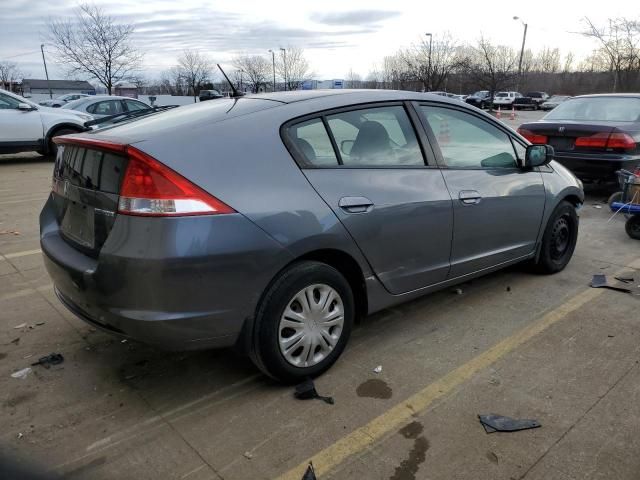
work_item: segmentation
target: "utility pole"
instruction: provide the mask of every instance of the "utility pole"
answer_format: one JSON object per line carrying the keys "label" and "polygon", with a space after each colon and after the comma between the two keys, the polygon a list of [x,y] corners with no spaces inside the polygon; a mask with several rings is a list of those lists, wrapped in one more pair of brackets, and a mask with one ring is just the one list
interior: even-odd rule
{"label": "utility pole", "polygon": [[275,52],[271,49],[269,49],[269,51],[272,55],[272,59],[273,77],[273,92],[277,91],[276,90],[276,81],[275,62]]}
{"label": "utility pole", "polygon": [[41,44],[41,50],[42,56],[45,72],[47,82],[47,86],[49,91],[50,99],[52,99],[52,92],[49,79],[46,63],[44,52],[44,44]]}
{"label": "utility pole", "polygon": [[286,49],[284,48],[280,48],[280,49],[283,53],[283,59],[284,73],[285,91],[287,91],[288,87],[287,65],[286,58]]}
{"label": "utility pole", "polygon": [[519,61],[518,74],[518,78],[517,89],[519,91],[522,78],[522,68],[523,56],[525,45],[528,25],[517,16],[514,16],[513,19],[516,20],[520,20],[524,27],[523,37]]}
{"label": "utility pole", "polygon": [[430,33],[426,33],[425,35],[429,37],[429,43],[428,64],[428,80],[427,91],[431,91],[432,87],[432,34]]}

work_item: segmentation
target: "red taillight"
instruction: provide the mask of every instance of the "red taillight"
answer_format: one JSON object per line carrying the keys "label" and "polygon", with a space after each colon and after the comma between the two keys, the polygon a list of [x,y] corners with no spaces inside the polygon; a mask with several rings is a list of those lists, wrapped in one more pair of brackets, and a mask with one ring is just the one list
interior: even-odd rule
{"label": "red taillight", "polygon": [[609,149],[622,149],[626,150],[635,149],[636,145],[635,140],[626,133],[616,132],[610,134],[607,132],[601,132],[587,137],[580,137],[576,138],[575,143],[576,147]]}
{"label": "red taillight", "polygon": [[146,216],[179,216],[206,215],[236,213],[233,209],[160,162],[133,146],[84,137],[67,137],[53,140],[59,143],[82,145],[87,147],[104,150],[126,155],[129,159],[121,185],[118,209],[119,214]]}
{"label": "red taillight", "polygon": [[533,144],[547,144],[547,140],[548,140],[547,136],[543,135],[536,134],[527,129],[519,128],[518,127],[517,132],[524,137]]}

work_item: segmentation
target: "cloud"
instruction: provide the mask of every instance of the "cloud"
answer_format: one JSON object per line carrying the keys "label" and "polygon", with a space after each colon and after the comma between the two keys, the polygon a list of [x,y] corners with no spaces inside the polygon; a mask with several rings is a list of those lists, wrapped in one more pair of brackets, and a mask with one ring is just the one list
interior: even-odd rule
{"label": "cloud", "polygon": [[367,25],[371,26],[388,19],[401,15],[400,11],[393,11],[364,9],[362,10],[355,10],[343,12],[325,13],[314,13],[309,17],[315,22],[328,25],[338,26],[351,25],[362,26]]}

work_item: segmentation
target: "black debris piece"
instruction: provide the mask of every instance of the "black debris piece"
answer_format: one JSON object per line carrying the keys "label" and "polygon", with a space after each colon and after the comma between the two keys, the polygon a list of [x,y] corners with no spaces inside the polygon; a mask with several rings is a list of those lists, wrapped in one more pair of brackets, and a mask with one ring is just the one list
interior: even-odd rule
{"label": "black debris piece", "polygon": [[478,415],[480,421],[486,432],[487,433],[493,433],[497,431],[502,432],[510,432],[541,427],[541,425],[537,420],[527,419],[517,419],[495,414],[488,414],[486,415]]}
{"label": "black debris piece", "polygon": [[602,274],[597,274],[593,276],[590,286],[593,288],[605,288],[626,293],[631,293],[631,290],[627,288],[609,285],[607,281],[606,275]]}
{"label": "black debris piece", "polygon": [[58,365],[64,362],[64,358],[62,354],[56,353],[52,353],[48,355],[43,357],[42,357],[36,362],[31,365],[34,366],[41,365],[48,369],[52,365]]}
{"label": "black debris piece", "polygon": [[634,282],[634,278],[632,277],[613,277],[617,280],[624,283],[632,283]]}
{"label": "black debris piece", "polygon": [[301,480],[317,480],[313,466],[314,465],[310,462],[308,467],[303,476]]}
{"label": "black debris piece", "polygon": [[334,404],[334,400],[332,397],[319,395],[315,388],[314,383],[312,379],[308,379],[303,382],[297,385],[296,385],[294,394],[295,398],[302,400],[315,399],[319,399],[323,400],[326,404]]}

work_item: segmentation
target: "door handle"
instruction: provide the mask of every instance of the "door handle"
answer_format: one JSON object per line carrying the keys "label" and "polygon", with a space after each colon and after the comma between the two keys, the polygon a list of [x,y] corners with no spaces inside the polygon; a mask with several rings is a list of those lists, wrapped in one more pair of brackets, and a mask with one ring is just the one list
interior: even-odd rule
{"label": "door handle", "polygon": [[372,201],[365,197],[355,196],[348,196],[340,198],[338,206],[343,210],[349,213],[365,213],[371,210],[373,203]]}
{"label": "door handle", "polygon": [[463,203],[467,205],[472,205],[480,203],[482,198],[479,192],[472,190],[464,190],[459,192],[459,200]]}

